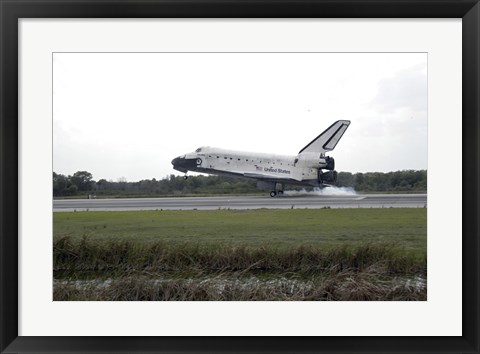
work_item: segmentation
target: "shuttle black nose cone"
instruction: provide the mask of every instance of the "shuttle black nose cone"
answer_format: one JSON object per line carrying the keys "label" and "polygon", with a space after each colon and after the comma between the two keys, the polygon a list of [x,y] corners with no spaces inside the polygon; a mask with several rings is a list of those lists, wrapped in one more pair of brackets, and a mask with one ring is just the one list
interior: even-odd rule
{"label": "shuttle black nose cone", "polygon": [[186,164],[186,159],[183,157],[177,157],[171,161],[172,164],[174,169],[181,172],[186,173],[188,170]]}

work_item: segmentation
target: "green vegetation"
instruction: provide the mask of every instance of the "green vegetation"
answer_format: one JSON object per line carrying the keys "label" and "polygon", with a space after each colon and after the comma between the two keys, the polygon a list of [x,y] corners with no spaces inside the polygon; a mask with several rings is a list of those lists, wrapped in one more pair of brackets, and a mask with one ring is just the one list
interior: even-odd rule
{"label": "green vegetation", "polygon": [[426,251],[426,209],[402,209],[396,208],[374,209],[357,208],[359,209],[342,209],[232,210],[200,211],[196,210],[176,211],[122,211],[53,213],[53,229],[54,239],[66,236],[78,240],[85,236],[92,240],[99,241],[118,240],[147,242],[158,241],[197,244],[220,244],[241,245],[259,247],[263,246],[288,247],[302,245],[315,245],[325,247],[368,242],[397,244],[408,249],[422,252]]}
{"label": "green vegetation", "polygon": [[321,209],[316,210],[263,210],[247,211],[229,210],[207,211],[153,211],[53,213],[53,238],[54,300],[426,300],[426,209]]}
{"label": "green vegetation", "polygon": [[340,172],[338,175],[337,186],[353,187],[356,191],[365,192],[420,192],[418,191],[427,192],[427,171],[425,170],[416,171],[412,170],[403,170],[405,171],[400,171],[384,173],[377,172],[359,173]]}
{"label": "green vegetation", "polygon": [[103,275],[110,272],[116,275],[128,272],[146,272],[150,273],[161,272],[175,275],[220,273],[241,271],[242,274],[263,272],[269,274],[296,272],[296,276],[310,276],[320,272],[337,272],[347,270],[358,272],[363,271],[375,266],[390,274],[412,274],[425,271],[425,258],[406,252],[400,248],[382,244],[366,244],[354,246],[339,246],[326,249],[310,246],[294,246],[290,248],[280,249],[263,247],[257,248],[241,246],[237,247],[221,245],[174,245],[160,242],[149,245],[125,241],[111,241],[104,244],[93,242],[85,238],[76,244],[66,237],[54,242],[54,268],[57,275],[68,276],[82,275],[84,277]]}
{"label": "green vegetation", "polygon": [[[181,176],[170,175],[160,180],[153,179],[136,182],[128,182],[124,179],[120,179],[116,182],[103,179],[94,182],[92,175],[86,171],[79,171],[70,176],[53,173],[53,196],[59,197],[96,195],[98,197],[144,197],[177,196],[191,195],[254,194],[263,193],[257,188],[254,180],[221,176],[191,176],[186,180]],[[427,188],[427,170],[417,171],[407,170],[385,173],[359,173],[339,172],[337,186],[342,187],[350,187],[359,192],[425,192]],[[295,187],[289,185],[289,189],[301,189],[304,187]]]}

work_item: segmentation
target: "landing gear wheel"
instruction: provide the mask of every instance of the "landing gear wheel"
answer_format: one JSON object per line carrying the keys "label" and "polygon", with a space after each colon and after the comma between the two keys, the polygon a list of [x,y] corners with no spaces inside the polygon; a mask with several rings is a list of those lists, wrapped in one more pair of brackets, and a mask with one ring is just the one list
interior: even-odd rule
{"label": "landing gear wheel", "polygon": [[278,190],[278,195],[283,195],[284,193],[283,189],[282,191],[281,189],[279,192]]}
{"label": "landing gear wheel", "polygon": [[276,191],[271,191],[270,194],[271,197],[275,197],[277,195]]}
{"label": "landing gear wheel", "polygon": [[187,180],[188,178],[188,176],[186,175],[182,177],[184,178],[182,179]]}

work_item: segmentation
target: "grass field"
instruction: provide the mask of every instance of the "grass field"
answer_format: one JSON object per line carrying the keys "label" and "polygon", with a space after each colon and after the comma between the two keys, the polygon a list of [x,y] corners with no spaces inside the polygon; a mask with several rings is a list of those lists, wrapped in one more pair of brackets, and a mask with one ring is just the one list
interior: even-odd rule
{"label": "grass field", "polygon": [[96,241],[119,240],[146,242],[164,241],[178,243],[225,243],[237,245],[288,247],[306,244],[324,246],[337,246],[344,243],[384,242],[398,244],[413,251],[426,252],[426,209],[363,209],[322,209],[264,210],[172,211],[84,212],[54,213],[53,218],[54,239],[65,236],[70,236],[74,239],[79,239],[84,236]]}
{"label": "grass field", "polygon": [[426,209],[391,209],[250,210],[89,212],[53,213],[54,269],[54,300],[61,300],[426,300],[426,244],[427,234]]}

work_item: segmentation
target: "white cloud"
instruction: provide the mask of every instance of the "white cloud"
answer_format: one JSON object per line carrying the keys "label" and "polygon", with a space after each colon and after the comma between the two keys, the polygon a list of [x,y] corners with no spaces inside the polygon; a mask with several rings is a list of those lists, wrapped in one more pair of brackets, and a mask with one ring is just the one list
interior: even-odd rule
{"label": "white cloud", "polygon": [[396,73],[393,77],[380,80],[378,86],[378,93],[372,103],[378,109],[383,113],[390,113],[400,108],[407,108],[413,111],[427,112],[427,81],[426,62],[413,67],[409,68]]}

